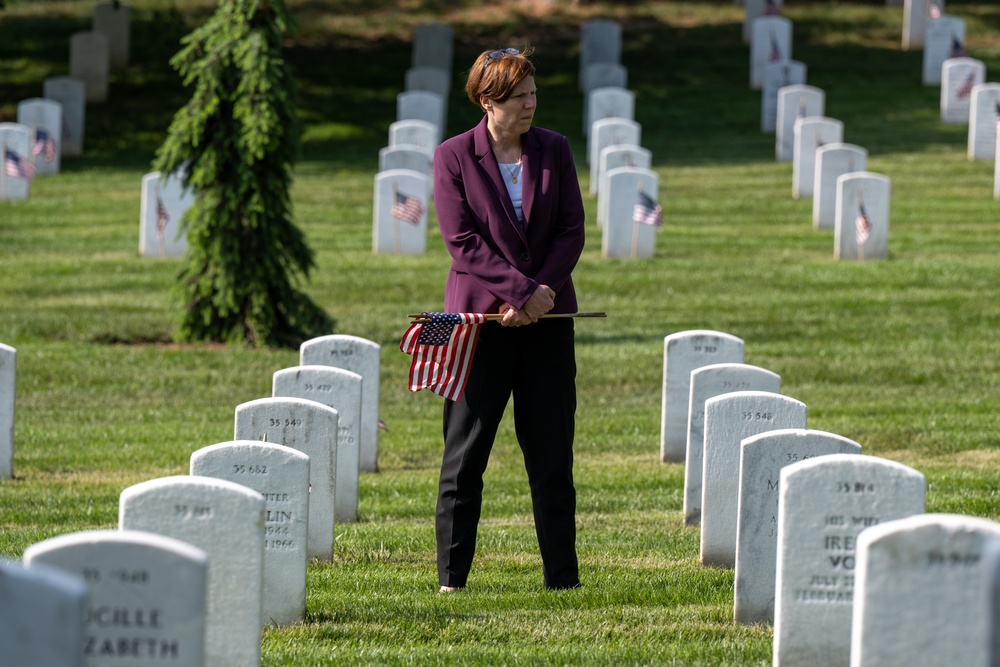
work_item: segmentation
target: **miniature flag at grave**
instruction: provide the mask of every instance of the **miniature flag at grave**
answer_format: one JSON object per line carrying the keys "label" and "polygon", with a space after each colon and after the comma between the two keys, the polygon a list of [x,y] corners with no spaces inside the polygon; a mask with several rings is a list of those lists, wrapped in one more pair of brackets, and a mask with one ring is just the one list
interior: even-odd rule
{"label": "miniature flag at grave", "polygon": [[1000,135],[1000,102],[996,102],[994,110],[994,124],[995,134]]}
{"label": "miniature flag at grave", "polygon": [[34,176],[35,170],[34,166],[27,160],[12,151],[8,149],[5,156],[4,163],[4,172],[6,175],[27,180],[31,180]]}
{"label": "miniature flag at grave", "polygon": [[662,209],[653,198],[641,191],[637,191],[637,199],[633,211],[633,221],[643,224],[650,225],[656,227],[662,227],[664,223],[662,213]]}
{"label": "miniature flag at grave", "polygon": [[416,225],[419,224],[421,218],[424,212],[424,207],[422,203],[418,198],[396,191],[395,194],[395,202],[392,208],[391,214],[393,218]]}
{"label": "miniature flag at grave", "polygon": [[928,14],[929,18],[936,19],[941,18],[942,14],[941,9],[939,5],[936,1],[932,0],[928,5]]}
{"label": "miniature flag at grave", "polygon": [[33,156],[42,155],[46,161],[51,161],[55,158],[56,145],[54,139],[44,129],[36,129],[35,142],[31,152]]}
{"label": "miniature flag at grave", "polygon": [[782,54],[777,40],[772,32],[770,36],[771,49],[769,57],[769,62],[780,62],[782,59]]}
{"label": "miniature flag at grave", "polygon": [[412,323],[400,342],[400,350],[413,357],[409,375],[409,391],[417,391],[426,388],[450,400],[459,400],[465,388],[479,332],[479,325],[487,320],[486,315],[473,313],[425,313],[424,317],[429,321]]}
{"label": "miniature flag at grave", "polygon": [[156,231],[159,236],[162,236],[170,220],[163,202],[159,194],[156,195],[156,211],[157,215],[156,220]]}
{"label": "miniature flag at grave", "polygon": [[952,44],[949,56],[950,58],[969,57],[969,53],[962,42],[958,37],[953,36],[952,40]]}
{"label": "miniature flag at grave", "polygon": [[865,209],[863,201],[859,197],[858,206],[858,211],[856,219],[856,239],[858,246],[863,246],[869,237],[871,227],[869,218]]}
{"label": "miniature flag at grave", "polygon": [[975,72],[971,72],[963,84],[956,90],[956,98],[959,100],[963,100],[970,97],[976,82],[976,76]]}
{"label": "miniature flag at grave", "polygon": [[781,16],[781,10],[777,5],[774,0],[766,0],[763,12],[764,16]]}

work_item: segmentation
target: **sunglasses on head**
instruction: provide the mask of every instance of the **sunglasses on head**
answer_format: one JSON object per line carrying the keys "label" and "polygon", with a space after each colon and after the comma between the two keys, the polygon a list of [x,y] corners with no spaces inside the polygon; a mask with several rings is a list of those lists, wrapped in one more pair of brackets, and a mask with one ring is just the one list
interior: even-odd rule
{"label": "sunglasses on head", "polygon": [[484,62],[484,71],[491,61],[500,59],[507,55],[517,55],[520,53],[516,48],[510,47],[505,49],[492,51],[488,53]]}

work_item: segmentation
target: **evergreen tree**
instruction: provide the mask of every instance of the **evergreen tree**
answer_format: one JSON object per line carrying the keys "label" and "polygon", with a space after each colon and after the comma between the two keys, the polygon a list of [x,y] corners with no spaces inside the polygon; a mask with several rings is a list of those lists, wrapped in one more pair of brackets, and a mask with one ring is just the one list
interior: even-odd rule
{"label": "evergreen tree", "polygon": [[194,91],[191,100],[176,113],[152,166],[165,174],[181,170],[183,181],[197,196],[181,222],[188,242],[187,264],[180,273],[178,287],[186,307],[176,338],[183,341],[247,342],[253,345],[296,347],[305,339],[332,332],[333,322],[323,310],[296,287],[315,266],[314,255],[291,218],[289,188],[299,140],[294,105],[294,82],[281,52],[281,36],[290,23],[283,0],[222,0],[213,18],[182,40],[182,48],[170,62]]}

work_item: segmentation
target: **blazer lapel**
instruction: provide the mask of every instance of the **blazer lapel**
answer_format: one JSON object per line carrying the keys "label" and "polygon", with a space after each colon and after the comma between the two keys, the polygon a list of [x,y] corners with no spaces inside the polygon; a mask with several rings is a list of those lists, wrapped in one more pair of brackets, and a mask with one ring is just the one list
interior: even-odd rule
{"label": "blazer lapel", "polygon": [[529,224],[531,219],[530,215],[534,201],[535,193],[541,178],[541,167],[542,161],[541,148],[534,133],[530,129],[522,137],[522,172],[524,176],[522,194],[522,211],[525,229]]}

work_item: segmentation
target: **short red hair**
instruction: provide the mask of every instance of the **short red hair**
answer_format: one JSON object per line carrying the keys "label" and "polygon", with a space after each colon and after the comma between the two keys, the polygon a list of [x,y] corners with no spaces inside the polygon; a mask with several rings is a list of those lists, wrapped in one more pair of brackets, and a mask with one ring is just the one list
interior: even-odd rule
{"label": "short red hair", "polygon": [[510,97],[516,87],[526,78],[535,74],[535,65],[527,58],[531,53],[530,47],[523,53],[498,50],[503,54],[496,57],[497,50],[485,51],[479,55],[469,72],[466,89],[469,100],[478,107],[482,108],[481,97],[503,103]]}

